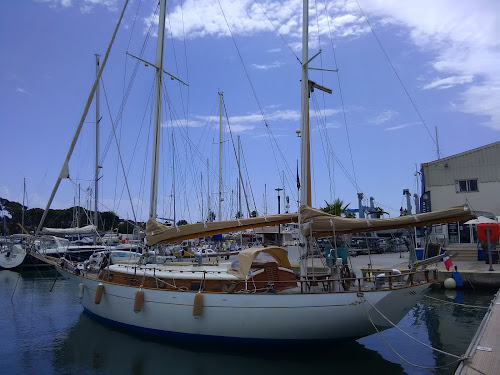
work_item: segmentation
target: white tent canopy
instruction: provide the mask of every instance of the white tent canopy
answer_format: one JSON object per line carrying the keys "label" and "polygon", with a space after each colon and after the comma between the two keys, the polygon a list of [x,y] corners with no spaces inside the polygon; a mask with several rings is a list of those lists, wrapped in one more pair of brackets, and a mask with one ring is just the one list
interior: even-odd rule
{"label": "white tent canopy", "polygon": [[494,220],[484,216],[479,216],[475,219],[473,219],[466,222],[463,224],[476,225],[482,223],[497,223],[498,225],[498,222]]}

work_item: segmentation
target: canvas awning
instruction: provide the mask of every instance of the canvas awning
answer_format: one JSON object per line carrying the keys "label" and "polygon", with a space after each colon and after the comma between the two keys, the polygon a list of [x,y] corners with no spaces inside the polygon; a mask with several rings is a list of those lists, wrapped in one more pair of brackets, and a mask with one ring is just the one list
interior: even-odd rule
{"label": "canvas awning", "polygon": [[291,268],[287,253],[283,248],[275,247],[258,247],[245,249],[239,252],[238,257],[239,268],[234,268],[230,267],[227,272],[236,276],[241,279],[245,279],[250,269],[253,262],[259,253],[265,253],[273,257],[276,261],[279,267]]}
{"label": "canvas awning", "polygon": [[225,221],[190,224],[179,226],[167,226],[158,222],[154,219],[150,219],[147,224],[146,235],[147,244],[150,246],[157,244],[163,243],[163,244],[225,233],[236,232],[248,229],[267,226],[273,226],[281,224],[292,223],[298,222],[298,213],[287,213],[285,214],[271,215],[267,216]]}
{"label": "canvas awning", "polygon": [[341,234],[355,233],[393,229],[416,227],[442,223],[466,221],[475,218],[469,207],[465,206],[452,207],[448,209],[419,214],[402,216],[393,218],[344,218],[328,214],[320,210],[303,205],[300,209],[301,220],[303,224],[300,229],[305,236],[323,237]]}

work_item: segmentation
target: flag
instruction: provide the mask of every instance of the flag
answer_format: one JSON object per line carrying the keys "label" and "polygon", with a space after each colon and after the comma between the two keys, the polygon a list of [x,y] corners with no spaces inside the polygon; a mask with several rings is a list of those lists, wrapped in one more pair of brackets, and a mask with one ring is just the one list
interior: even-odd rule
{"label": "flag", "polygon": [[452,261],[450,257],[444,257],[443,260],[447,270],[448,272],[449,270],[452,266],[453,265]]}
{"label": "flag", "polygon": [[299,173],[298,166],[298,162],[297,164],[297,189],[299,190],[301,185],[300,184]]}

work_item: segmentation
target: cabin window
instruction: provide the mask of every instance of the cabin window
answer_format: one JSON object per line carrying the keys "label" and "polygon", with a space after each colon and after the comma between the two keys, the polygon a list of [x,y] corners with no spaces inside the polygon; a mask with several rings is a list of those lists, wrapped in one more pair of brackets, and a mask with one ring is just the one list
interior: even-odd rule
{"label": "cabin window", "polygon": [[477,192],[478,190],[478,184],[477,179],[471,179],[467,180],[457,180],[456,183],[456,191],[457,193],[466,192]]}

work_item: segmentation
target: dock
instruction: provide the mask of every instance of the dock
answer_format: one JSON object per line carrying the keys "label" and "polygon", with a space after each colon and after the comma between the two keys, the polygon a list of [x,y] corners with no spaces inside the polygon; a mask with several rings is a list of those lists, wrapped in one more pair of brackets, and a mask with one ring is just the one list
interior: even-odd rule
{"label": "dock", "polygon": [[454,375],[499,374],[500,365],[500,289],[493,299],[490,307],[476,333],[465,355],[468,359],[460,364]]}
{"label": "dock", "polygon": [[[448,271],[442,261],[434,265],[438,270],[439,281],[442,285],[445,280],[451,277],[456,266],[466,289],[487,289],[498,290],[500,287],[500,264],[493,264],[494,271],[489,271],[489,265],[483,261],[478,261],[477,258],[460,254],[457,257],[452,259],[453,263],[453,267]],[[354,268],[367,269],[370,263],[372,269],[397,269],[401,271],[408,270],[409,257],[409,253],[407,251],[399,253],[390,253],[366,255],[361,255],[354,257],[349,257],[349,263]],[[313,262],[309,261],[307,266],[321,266],[322,260],[316,258]]]}

